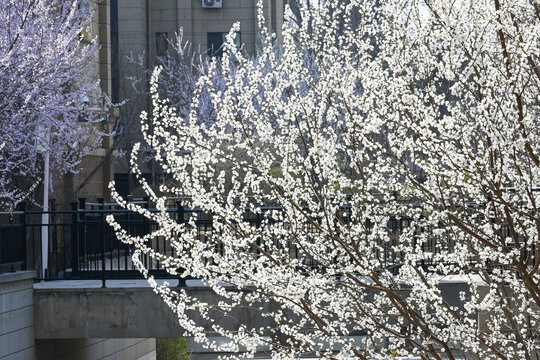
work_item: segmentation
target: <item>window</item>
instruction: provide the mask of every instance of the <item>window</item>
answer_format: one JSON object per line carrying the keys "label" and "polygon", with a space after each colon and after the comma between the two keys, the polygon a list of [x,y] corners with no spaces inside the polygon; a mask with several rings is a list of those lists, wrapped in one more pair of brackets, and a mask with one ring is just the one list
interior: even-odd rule
{"label": "window", "polygon": [[[228,32],[207,32],[208,55],[211,56],[222,57],[223,53],[223,46],[226,42],[226,37],[228,34]],[[237,32],[234,41],[236,47],[240,50],[241,44],[241,36],[240,32]]]}
{"label": "window", "polygon": [[[91,27],[91,23],[89,23],[89,24],[81,29],[80,38],[81,42],[88,44],[92,42]],[[79,10],[80,10],[83,17],[87,16],[91,14],[91,6],[88,0],[82,0],[79,4]]]}
{"label": "window", "polygon": [[156,56],[161,58],[162,57],[166,57],[168,54],[168,33],[166,32],[157,32],[155,33],[156,37]]}

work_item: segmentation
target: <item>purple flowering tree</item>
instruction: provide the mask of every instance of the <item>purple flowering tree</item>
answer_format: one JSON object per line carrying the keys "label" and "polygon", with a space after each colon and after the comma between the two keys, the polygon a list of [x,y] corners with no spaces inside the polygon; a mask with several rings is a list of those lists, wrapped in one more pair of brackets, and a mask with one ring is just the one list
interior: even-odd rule
{"label": "purple flowering tree", "polygon": [[51,173],[63,173],[75,170],[81,158],[97,144],[101,135],[93,124],[92,116],[84,111],[97,96],[99,85],[93,70],[93,60],[96,56],[98,48],[94,40],[81,36],[91,20],[91,12],[80,1],[48,0],[0,0],[0,58],[0,207],[11,209],[28,197],[30,193],[43,179],[43,160],[39,153],[49,152]]}

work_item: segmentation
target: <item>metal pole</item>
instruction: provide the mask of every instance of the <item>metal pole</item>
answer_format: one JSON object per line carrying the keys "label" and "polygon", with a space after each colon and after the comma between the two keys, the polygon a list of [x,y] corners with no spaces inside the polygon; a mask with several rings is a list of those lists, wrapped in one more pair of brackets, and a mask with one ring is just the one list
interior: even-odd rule
{"label": "metal pole", "polygon": [[[44,173],[43,190],[43,208],[41,230],[42,269],[42,279],[45,279],[47,271],[48,265],[48,232],[49,216],[48,212],[49,208],[48,204],[49,200],[49,182],[50,172],[49,168],[50,156],[49,152],[47,148],[45,148],[43,153],[44,157]],[[48,132],[45,136],[45,144],[48,148],[50,140],[50,136]]]}
{"label": "metal pole", "polygon": [[[24,265],[23,270],[29,270],[30,266],[29,267],[30,261],[30,255],[28,254],[28,250],[30,245],[29,242],[30,242],[27,236],[26,215],[26,206],[23,202],[21,205],[21,211],[23,212],[22,217],[21,223],[22,227],[22,232],[24,239]],[[34,246],[33,242],[31,246],[32,256],[32,266],[34,270],[35,268],[34,250]]]}
{"label": "metal pole", "polygon": [[15,272],[16,252],[15,236],[13,220],[13,215],[11,212],[10,216],[9,223],[11,231],[11,237],[10,235],[11,243],[11,247],[10,245],[11,253],[11,272]]}
{"label": "metal pole", "polygon": [[105,225],[104,212],[104,198],[99,198],[97,199],[101,206],[101,210],[100,220],[101,224],[102,256],[102,288],[106,288],[106,269],[105,248],[105,233],[104,229]]}
{"label": "metal pole", "polygon": [[3,254],[2,252],[3,244],[3,235],[2,237],[3,230],[1,224],[0,225],[0,275],[2,272],[2,264],[3,255],[7,262],[8,258],[8,256]]}
{"label": "metal pole", "polygon": [[[79,202],[79,210],[82,210],[79,217],[78,222],[79,227],[77,231],[78,239],[78,246],[83,248],[80,249],[83,261],[84,266],[84,270],[91,270],[92,265],[88,257],[89,246],[86,232],[86,227],[87,227],[85,214],[86,208],[86,198],[78,198]],[[79,270],[81,270],[81,264],[79,261]]]}
{"label": "metal pole", "polygon": [[[184,209],[183,204],[179,201],[176,202],[177,210],[177,222],[179,223],[183,223],[184,221]],[[184,277],[180,276],[178,278],[178,287],[185,287],[186,285],[186,280]],[[180,272],[184,269],[179,269]]]}
{"label": "metal pole", "polygon": [[78,208],[78,202],[72,202],[71,205],[72,212],[71,229],[71,244],[72,262],[71,267],[72,265],[72,273],[73,277],[79,277],[79,257],[78,238],[77,234],[78,228],[78,216],[77,212]]}

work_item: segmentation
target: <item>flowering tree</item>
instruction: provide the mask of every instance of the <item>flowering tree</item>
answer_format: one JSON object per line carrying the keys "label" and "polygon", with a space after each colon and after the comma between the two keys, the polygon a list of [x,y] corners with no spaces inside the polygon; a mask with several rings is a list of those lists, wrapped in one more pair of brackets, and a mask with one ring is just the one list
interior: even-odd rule
{"label": "flowering tree", "polygon": [[[230,41],[221,65],[213,61],[209,72],[200,78],[193,102],[195,108],[206,88],[218,113],[213,124],[200,124],[195,110],[186,118],[179,117],[157,90],[161,68],[154,71],[152,133],[145,132],[145,139],[155,149],[160,166],[178,181],[173,187],[160,189],[168,194],[190,196],[189,205],[212,217],[211,231],[201,230],[196,214],[178,221],[165,211],[164,199],[156,198],[158,214],[123,203],[158,223],[159,229],[145,237],[131,237],[110,217],[120,239],[136,245],[134,260],[145,275],[150,276],[140,257],[145,253],[157,259],[170,273],[204,280],[223,301],[212,304],[198,299],[182,288],[170,288],[151,283],[178,316],[180,324],[198,340],[221,351],[239,351],[241,345],[250,355],[266,344],[275,358],[290,359],[309,354],[325,358],[387,358],[416,355],[424,359],[538,359],[538,330],[540,318],[539,258],[540,222],[539,203],[540,157],[540,7],[536,1],[480,0],[476,1],[398,0],[379,2],[352,0],[344,3],[323,1],[310,10],[300,6],[303,24],[285,22],[283,48],[277,52],[263,27],[263,46],[255,62],[236,50]],[[217,312],[233,317],[238,306],[260,307],[260,327],[240,323],[234,330],[212,320]],[[467,290],[454,295],[457,301],[450,303],[440,284],[452,278],[465,284]],[[151,247],[153,237],[166,239],[174,251],[159,253]],[[208,339],[209,332],[231,338],[233,342],[219,346]],[[220,67],[227,87],[215,88],[213,75]],[[209,328],[195,322],[198,316],[209,320]]]}
{"label": "flowering tree", "polygon": [[[98,48],[92,39],[81,43],[81,32],[89,23],[91,14],[83,7],[79,8],[79,1],[37,0],[0,0],[0,16],[3,20],[0,25],[0,142],[3,146],[0,151],[0,207],[12,208],[23,200],[42,178],[42,159],[38,156],[39,150],[49,152],[52,172],[62,172],[74,170],[81,157],[96,145],[99,137],[92,126],[79,124],[78,120],[86,105],[84,100],[97,99],[98,83],[94,78],[93,64]],[[91,116],[85,115],[86,120],[92,121]]]}
{"label": "flowering tree", "polygon": [[[160,90],[160,96],[169,99],[170,105],[174,107],[177,115],[185,119],[189,116],[192,106],[192,100],[200,76],[207,74],[209,63],[207,55],[207,50],[184,40],[183,32],[181,28],[172,39],[164,39],[167,43],[167,50],[164,56],[157,57],[156,61],[161,67]],[[123,92],[127,97],[125,106],[120,107],[120,122],[114,146],[119,148],[122,154],[131,152],[133,145],[141,140],[139,112],[152,101],[149,86],[149,80],[152,76],[153,68],[147,68],[147,54],[129,54],[124,57],[124,67],[131,66],[133,71],[122,78]],[[211,123],[215,117],[215,112],[208,92],[202,92],[205,99],[199,102],[198,114],[197,118],[201,122]],[[147,145],[142,148],[144,155],[140,156],[139,166],[144,167],[153,162],[154,156],[154,149]],[[215,83],[219,83],[223,86],[223,77],[219,74],[213,73]],[[126,166],[125,172],[131,167],[128,158],[125,163],[120,163]]]}

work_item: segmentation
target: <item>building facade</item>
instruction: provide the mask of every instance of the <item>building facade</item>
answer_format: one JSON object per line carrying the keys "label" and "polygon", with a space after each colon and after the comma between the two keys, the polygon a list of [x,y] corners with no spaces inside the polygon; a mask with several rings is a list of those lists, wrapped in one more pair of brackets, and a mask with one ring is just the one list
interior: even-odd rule
{"label": "building facade", "polygon": [[110,200],[110,192],[107,186],[114,177],[113,158],[114,160],[113,137],[106,135],[112,133],[115,120],[119,111],[113,107],[111,101],[112,88],[111,75],[111,30],[110,25],[111,17],[109,0],[82,0],[81,6],[93,9],[93,18],[86,30],[81,35],[81,46],[84,46],[87,41],[95,39],[99,47],[98,57],[94,59],[92,69],[94,78],[99,81],[101,94],[98,98],[89,98],[80,100],[87,104],[87,114],[81,117],[81,126],[87,126],[84,121],[84,116],[91,116],[101,121],[92,125],[96,128],[89,127],[87,131],[92,131],[98,134],[104,134],[101,143],[83,158],[74,175],[70,173],[52,178],[54,182],[54,192],[49,196],[56,201],[56,205],[60,208],[69,208],[70,202],[77,201],[78,196],[94,200],[101,198]]}
{"label": "building facade", "polygon": [[[123,138],[120,147],[129,152],[132,144],[141,140],[139,121],[139,115],[142,110],[151,111],[148,97],[140,92],[141,88],[148,88],[148,76],[143,72],[159,63],[161,57],[166,56],[169,46],[169,40],[173,40],[177,32],[182,28],[183,40],[191,43],[193,48],[210,55],[219,54],[226,35],[236,21],[240,23],[240,30],[235,41],[248,54],[255,54],[258,40],[257,0],[111,0],[112,80],[112,99],[116,102],[127,101],[120,111]],[[284,7],[287,0],[263,0],[263,9],[267,28],[276,34],[279,42],[281,36],[281,30],[284,19]],[[129,155],[117,159],[115,166],[115,178],[118,191],[123,195],[128,195],[137,185],[129,175]],[[155,183],[153,165],[147,163],[145,171],[150,181]],[[134,78],[142,79],[138,84],[139,92],[135,91],[132,82]],[[204,7],[209,4],[221,3],[221,7]]]}
{"label": "building facade", "polygon": [[[117,33],[119,54],[130,52],[147,54],[147,60],[150,65],[155,56],[162,56],[167,47],[165,39],[172,38],[179,29],[183,29],[184,40],[202,48],[207,49],[216,44],[217,34],[228,33],[235,22],[240,22],[240,42],[247,53],[254,54],[257,41],[257,0],[221,0],[222,7],[205,7],[204,3],[209,0],[110,0],[113,14],[113,21],[117,22]],[[263,9],[268,28],[280,37],[283,22],[284,6],[286,0],[263,0]],[[121,64],[124,59],[117,59]]]}

